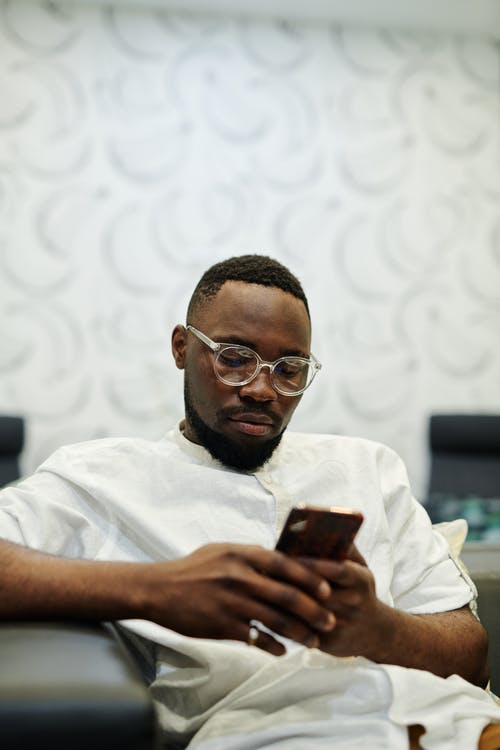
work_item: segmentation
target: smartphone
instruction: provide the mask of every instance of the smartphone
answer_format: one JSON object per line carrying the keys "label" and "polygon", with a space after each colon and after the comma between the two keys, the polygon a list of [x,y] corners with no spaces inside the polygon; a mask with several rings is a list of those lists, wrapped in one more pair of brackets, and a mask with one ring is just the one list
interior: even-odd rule
{"label": "smartphone", "polygon": [[301,505],[292,508],[276,545],[276,549],[292,556],[312,557],[322,559],[344,560],[350,547],[363,520],[363,516],[361,512],[347,508],[335,507],[323,508]]}

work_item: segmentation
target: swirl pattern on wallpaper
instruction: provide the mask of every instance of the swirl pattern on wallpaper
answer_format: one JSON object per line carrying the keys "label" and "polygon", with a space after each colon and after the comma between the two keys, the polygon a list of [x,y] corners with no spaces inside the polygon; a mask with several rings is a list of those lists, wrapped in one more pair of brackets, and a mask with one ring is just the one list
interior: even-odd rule
{"label": "swirl pattern on wallpaper", "polygon": [[113,3],[103,7],[53,2],[0,0],[0,337],[0,411],[27,415],[29,439],[23,467],[29,471],[60,443],[115,434],[157,437],[182,414],[182,378],[170,358],[170,330],[182,320],[193,285],[208,265],[230,255],[257,251],[276,256],[299,275],[308,293],[314,324],[313,350],[324,367],[293,420],[297,428],[358,434],[388,442],[405,457],[418,494],[425,494],[426,468],[425,435],[429,413],[441,410],[500,411],[500,221],[500,48],[494,39],[300,24],[173,15],[165,10],[129,9]]}
{"label": "swirl pattern on wallpaper", "polygon": [[3,0],[0,8],[2,21],[3,32],[8,40],[12,41],[16,46],[29,53],[45,53],[49,54],[63,52],[75,43],[81,30],[74,21],[75,15],[70,6],[50,2],[26,3],[20,3],[15,0]]}
{"label": "swirl pattern on wallpaper", "polygon": [[13,155],[17,162],[35,177],[58,180],[69,175],[81,173],[90,156],[91,146],[89,138],[80,130],[84,115],[84,95],[76,73],[65,68],[53,60],[21,59],[9,65],[7,75],[10,91],[14,92],[12,112],[3,122],[0,118],[0,133],[4,130],[16,132],[12,142]]}

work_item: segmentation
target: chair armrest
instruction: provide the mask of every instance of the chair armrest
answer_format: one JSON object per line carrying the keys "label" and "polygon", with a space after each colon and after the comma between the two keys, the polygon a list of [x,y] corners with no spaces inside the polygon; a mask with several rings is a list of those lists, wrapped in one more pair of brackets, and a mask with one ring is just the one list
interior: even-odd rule
{"label": "chair armrest", "polygon": [[45,750],[96,750],[100,749],[143,750],[154,747],[155,719],[153,704],[143,680],[135,665],[123,647],[106,626],[98,624],[66,623],[33,623],[22,622],[0,624],[0,747],[4,750],[15,748]]}
{"label": "chair armrest", "polygon": [[491,689],[496,695],[500,695],[500,641],[498,635],[500,631],[500,573],[487,572],[471,574],[478,591],[478,614],[481,621],[488,632],[489,638],[489,661],[491,676]]}

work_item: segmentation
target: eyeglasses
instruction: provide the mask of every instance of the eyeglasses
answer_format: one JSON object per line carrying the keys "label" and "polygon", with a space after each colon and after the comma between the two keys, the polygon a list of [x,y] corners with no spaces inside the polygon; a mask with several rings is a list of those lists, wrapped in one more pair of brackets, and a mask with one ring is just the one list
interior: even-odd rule
{"label": "eyeglasses", "polygon": [[296,396],[302,394],[311,384],[316,374],[322,367],[321,363],[311,354],[309,358],[297,356],[288,356],[282,357],[272,362],[266,362],[253,350],[245,346],[226,343],[217,343],[188,323],[186,329],[194,334],[199,340],[210,348],[214,355],[213,363],[215,375],[221,382],[231,386],[242,386],[247,384],[257,377],[264,366],[269,368],[271,385],[278,393],[288,396]]}

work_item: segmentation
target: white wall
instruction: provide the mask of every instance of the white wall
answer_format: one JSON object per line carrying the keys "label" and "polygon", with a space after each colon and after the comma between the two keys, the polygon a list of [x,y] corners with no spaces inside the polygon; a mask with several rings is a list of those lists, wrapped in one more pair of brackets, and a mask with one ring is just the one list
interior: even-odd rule
{"label": "white wall", "polygon": [[315,321],[313,350],[325,366],[294,419],[296,428],[360,434],[390,443],[405,457],[418,494],[423,492],[426,479],[425,428],[429,412],[440,410],[499,410],[500,394],[500,54],[498,43],[482,38],[356,30],[338,27],[179,17],[167,12],[0,1],[0,411],[26,414],[30,428],[24,469],[30,470],[59,444],[109,434],[157,436],[181,415],[181,377],[169,359],[170,328],[182,319],[193,284],[210,263],[233,254],[264,251],[291,266],[305,284]]}

